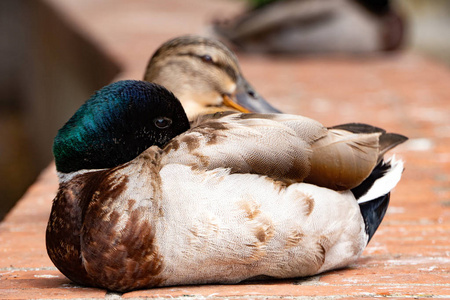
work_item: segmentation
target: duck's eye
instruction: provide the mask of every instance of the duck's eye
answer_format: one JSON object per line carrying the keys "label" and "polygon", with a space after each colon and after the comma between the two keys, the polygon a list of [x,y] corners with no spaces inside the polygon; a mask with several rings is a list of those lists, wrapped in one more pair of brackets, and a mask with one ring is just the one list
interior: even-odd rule
{"label": "duck's eye", "polygon": [[154,123],[157,128],[163,129],[168,127],[172,124],[172,120],[166,117],[158,117],[154,119]]}
{"label": "duck's eye", "polygon": [[202,61],[206,63],[213,63],[213,60],[211,56],[209,55],[205,55],[201,56]]}

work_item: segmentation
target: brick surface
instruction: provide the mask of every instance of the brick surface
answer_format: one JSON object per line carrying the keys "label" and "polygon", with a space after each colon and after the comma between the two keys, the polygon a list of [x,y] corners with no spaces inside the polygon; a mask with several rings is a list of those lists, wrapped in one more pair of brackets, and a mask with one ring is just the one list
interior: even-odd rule
{"label": "brick surface", "polygon": [[[414,53],[403,52],[380,56],[351,58],[347,57],[270,58],[262,56],[239,55],[244,74],[260,93],[285,112],[305,115],[317,119],[326,125],[355,121],[370,123],[409,136],[411,140],[393,152],[407,162],[404,177],[392,194],[391,203],[385,219],[361,258],[350,267],[304,279],[223,285],[168,287],[118,294],[74,285],[56,270],[46,255],[44,233],[52,199],[57,189],[57,180],[53,165],[49,166],[0,225],[0,298],[20,299],[27,298],[90,298],[171,297],[266,298],[319,296],[336,298],[389,297],[393,299],[431,297],[450,298],[450,72],[448,68]],[[150,54],[164,41],[179,34],[201,32],[207,22],[215,16],[235,13],[240,7],[240,1],[184,1],[180,0],[158,1],[133,1],[69,0],[65,1],[47,0],[47,4],[66,17],[68,22],[120,62],[125,69],[117,79],[140,79]]]}
{"label": "brick surface", "polygon": [[51,270],[35,269],[29,268],[21,269],[11,268],[11,271],[2,271],[0,286],[0,299],[34,299],[81,298],[99,298],[104,297],[108,293],[102,290],[77,286],[73,284],[58,271],[54,268]]}

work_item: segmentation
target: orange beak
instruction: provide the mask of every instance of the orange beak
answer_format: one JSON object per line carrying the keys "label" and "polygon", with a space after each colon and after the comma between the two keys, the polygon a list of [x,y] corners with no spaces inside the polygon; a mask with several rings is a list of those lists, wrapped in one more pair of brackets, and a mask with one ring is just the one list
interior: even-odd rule
{"label": "orange beak", "polygon": [[224,105],[232,108],[244,113],[249,113],[250,111],[232,100],[229,95],[223,95],[223,103]]}
{"label": "orange beak", "polygon": [[271,105],[253,89],[253,88],[243,77],[239,77],[237,81],[237,85],[236,90],[233,95],[227,94],[223,94],[223,103],[227,106],[244,113],[254,112],[261,113],[282,113]]}

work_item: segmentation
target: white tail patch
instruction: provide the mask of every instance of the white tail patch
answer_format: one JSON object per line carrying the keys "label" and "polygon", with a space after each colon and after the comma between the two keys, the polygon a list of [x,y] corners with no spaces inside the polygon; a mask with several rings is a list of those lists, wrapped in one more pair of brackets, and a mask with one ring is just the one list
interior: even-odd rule
{"label": "white tail patch", "polygon": [[376,180],[370,189],[363,196],[358,199],[359,204],[375,199],[388,193],[395,187],[400,180],[404,169],[403,162],[402,160],[396,160],[394,155],[389,160],[391,167],[384,176]]}

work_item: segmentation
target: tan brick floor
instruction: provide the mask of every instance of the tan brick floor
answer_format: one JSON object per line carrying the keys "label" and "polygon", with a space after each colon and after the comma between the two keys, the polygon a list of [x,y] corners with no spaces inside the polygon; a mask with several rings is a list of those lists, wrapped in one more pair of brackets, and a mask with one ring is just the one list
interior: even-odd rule
{"label": "tan brick floor", "polygon": [[[301,114],[315,118],[327,125],[353,121],[366,122],[409,136],[411,140],[396,149],[395,154],[407,161],[403,179],[393,193],[386,218],[361,258],[350,267],[305,279],[222,285],[170,287],[131,292],[121,295],[73,285],[53,266],[46,253],[44,241],[44,233],[52,199],[58,186],[53,164],[49,166],[0,225],[0,299],[46,298],[83,298],[180,297],[203,298],[209,297],[238,298],[267,298],[319,296],[335,298],[373,297],[410,298],[431,297],[450,298],[450,69],[414,53],[400,53],[382,56],[351,58],[342,57],[270,58],[259,56],[239,55],[244,73],[260,93],[285,112]],[[140,79],[149,56],[163,41],[180,34],[201,32],[205,24],[215,16],[225,16],[238,10],[240,3],[235,1],[183,0],[150,1],[86,0],[46,0],[76,28],[122,64],[124,71],[118,78]]]}

